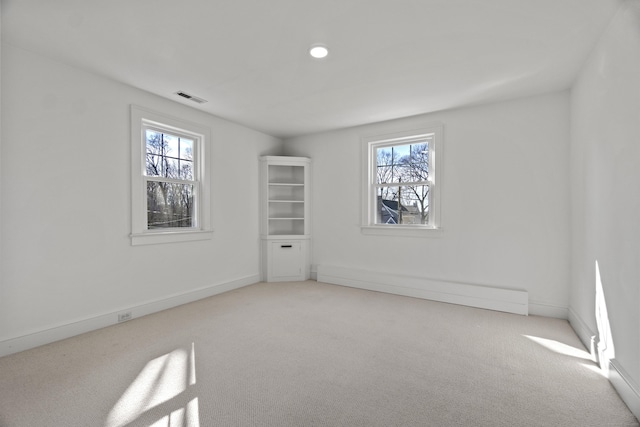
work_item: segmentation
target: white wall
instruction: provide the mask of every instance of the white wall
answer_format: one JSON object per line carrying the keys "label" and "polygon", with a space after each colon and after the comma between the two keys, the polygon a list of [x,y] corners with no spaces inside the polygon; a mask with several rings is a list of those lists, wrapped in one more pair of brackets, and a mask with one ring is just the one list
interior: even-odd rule
{"label": "white wall", "polygon": [[[313,265],[332,265],[459,282],[528,290],[531,312],[566,317],[569,298],[569,100],[567,91],[514,101],[466,108],[285,140],[286,154],[311,156],[313,174],[312,261]],[[440,238],[421,238],[366,236],[360,233],[361,155],[360,136],[397,130],[417,128],[434,121],[444,123],[444,171],[442,197],[442,224],[444,232]]]}
{"label": "white wall", "polygon": [[[573,254],[571,298],[570,303],[572,322],[585,342],[596,333],[605,357],[613,360],[614,375],[621,375],[635,401],[627,404],[640,416],[640,297],[640,32],[640,1],[628,1],[620,10],[586,63],[571,92],[572,122],[572,171],[571,175],[572,195]],[[596,316],[596,262],[597,262],[608,315]],[[606,351],[603,347],[609,333],[605,324],[609,323],[613,345],[609,342]],[[607,371],[607,360],[602,360],[603,366]]]}
{"label": "white wall", "polygon": [[[3,241],[2,232],[2,185],[2,108],[1,104],[2,94],[2,87],[1,83],[0,84],[0,301],[3,301],[5,299],[4,294],[4,290],[2,274],[3,268],[3,251],[1,243]],[[2,30],[1,26],[2,18],[2,3],[0,0],[0,82],[2,82]]]}
{"label": "white wall", "polygon": [[[119,310],[221,284],[259,279],[258,219],[258,156],[279,153],[282,141],[185,106],[10,46],[2,47],[2,258],[0,313],[0,342],[103,315]],[[128,236],[131,230],[130,149],[129,105],[133,103],[169,115],[206,125],[212,129],[212,160],[214,240],[183,243],[132,247]]]}

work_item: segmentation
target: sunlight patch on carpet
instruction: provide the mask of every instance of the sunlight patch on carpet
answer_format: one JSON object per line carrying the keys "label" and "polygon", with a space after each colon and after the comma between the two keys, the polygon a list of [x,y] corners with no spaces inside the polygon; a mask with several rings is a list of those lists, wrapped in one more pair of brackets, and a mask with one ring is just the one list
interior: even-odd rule
{"label": "sunlight patch on carpet", "polygon": [[569,356],[587,360],[592,360],[591,355],[585,350],[570,346],[566,344],[559,342],[555,340],[548,339],[527,335],[523,335],[523,336],[540,345],[556,353]]}
{"label": "sunlight patch on carpet", "polygon": [[[124,427],[152,409],[171,402],[186,391],[188,387],[194,386],[196,382],[195,365],[195,350],[193,342],[189,351],[185,348],[181,348],[149,361],[113,407],[105,423],[105,427]],[[157,427],[164,426],[199,427],[198,400],[196,396],[184,406],[171,410],[168,404],[167,413],[151,425]]]}

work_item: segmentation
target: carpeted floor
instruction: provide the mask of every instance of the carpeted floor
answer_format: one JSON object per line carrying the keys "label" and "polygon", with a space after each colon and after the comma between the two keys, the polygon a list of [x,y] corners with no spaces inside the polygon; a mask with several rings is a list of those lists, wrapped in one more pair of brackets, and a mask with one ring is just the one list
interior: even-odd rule
{"label": "carpeted floor", "polygon": [[600,372],[566,321],[532,316],[527,317],[311,282],[262,283],[0,359],[0,427],[78,426],[119,427],[146,426],[534,426],[636,426],[640,425]]}

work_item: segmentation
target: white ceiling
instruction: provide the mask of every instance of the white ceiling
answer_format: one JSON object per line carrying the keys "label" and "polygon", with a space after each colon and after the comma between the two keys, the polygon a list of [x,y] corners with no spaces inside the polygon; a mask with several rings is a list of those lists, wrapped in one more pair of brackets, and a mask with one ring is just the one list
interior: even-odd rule
{"label": "white ceiling", "polygon": [[[526,96],[568,88],[622,0],[178,0],[2,0],[2,41],[108,77],[278,137],[287,137],[374,122],[467,105]],[[330,56],[322,61],[310,58],[306,52],[313,43],[325,43],[330,49]],[[173,95],[180,89],[210,102],[200,105]]]}

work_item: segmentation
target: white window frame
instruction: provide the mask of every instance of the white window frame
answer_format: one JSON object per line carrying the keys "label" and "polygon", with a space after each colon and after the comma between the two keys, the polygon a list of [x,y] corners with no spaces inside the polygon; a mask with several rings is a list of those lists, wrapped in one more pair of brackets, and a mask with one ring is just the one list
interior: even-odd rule
{"label": "white window frame", "polygon": [[[443,125],[438,123],[412,130],[406,130],[361,137],[362,151],[362,209],[361,230],[363,234],[373,235],[419,237],[436,237],[442,234],[441,215],[441,198],[443,154]],[[377,200],[375,196],[376,180],[376,168],[377,164],[376,151],[377,147],[385,147],[395,145],[404,145],[423,140],[428,137],[433,137],[433,142],[429,144],[429,220],[428,224],[375,224]]]}
{"label": "white window frame", "polygon": [[[211,131],[208,127],[172,117],[137,106],[131,105],[131,164],[132,230],[130,236],[132,245],[142,245],[190,241],[211,239],[213,235],[211,212],[211,201],[210,156]],[[146,164],[146,129],[153,129],[180,136],[194,140],[194,227],[185,228],[147,229],[147,187]]]}

